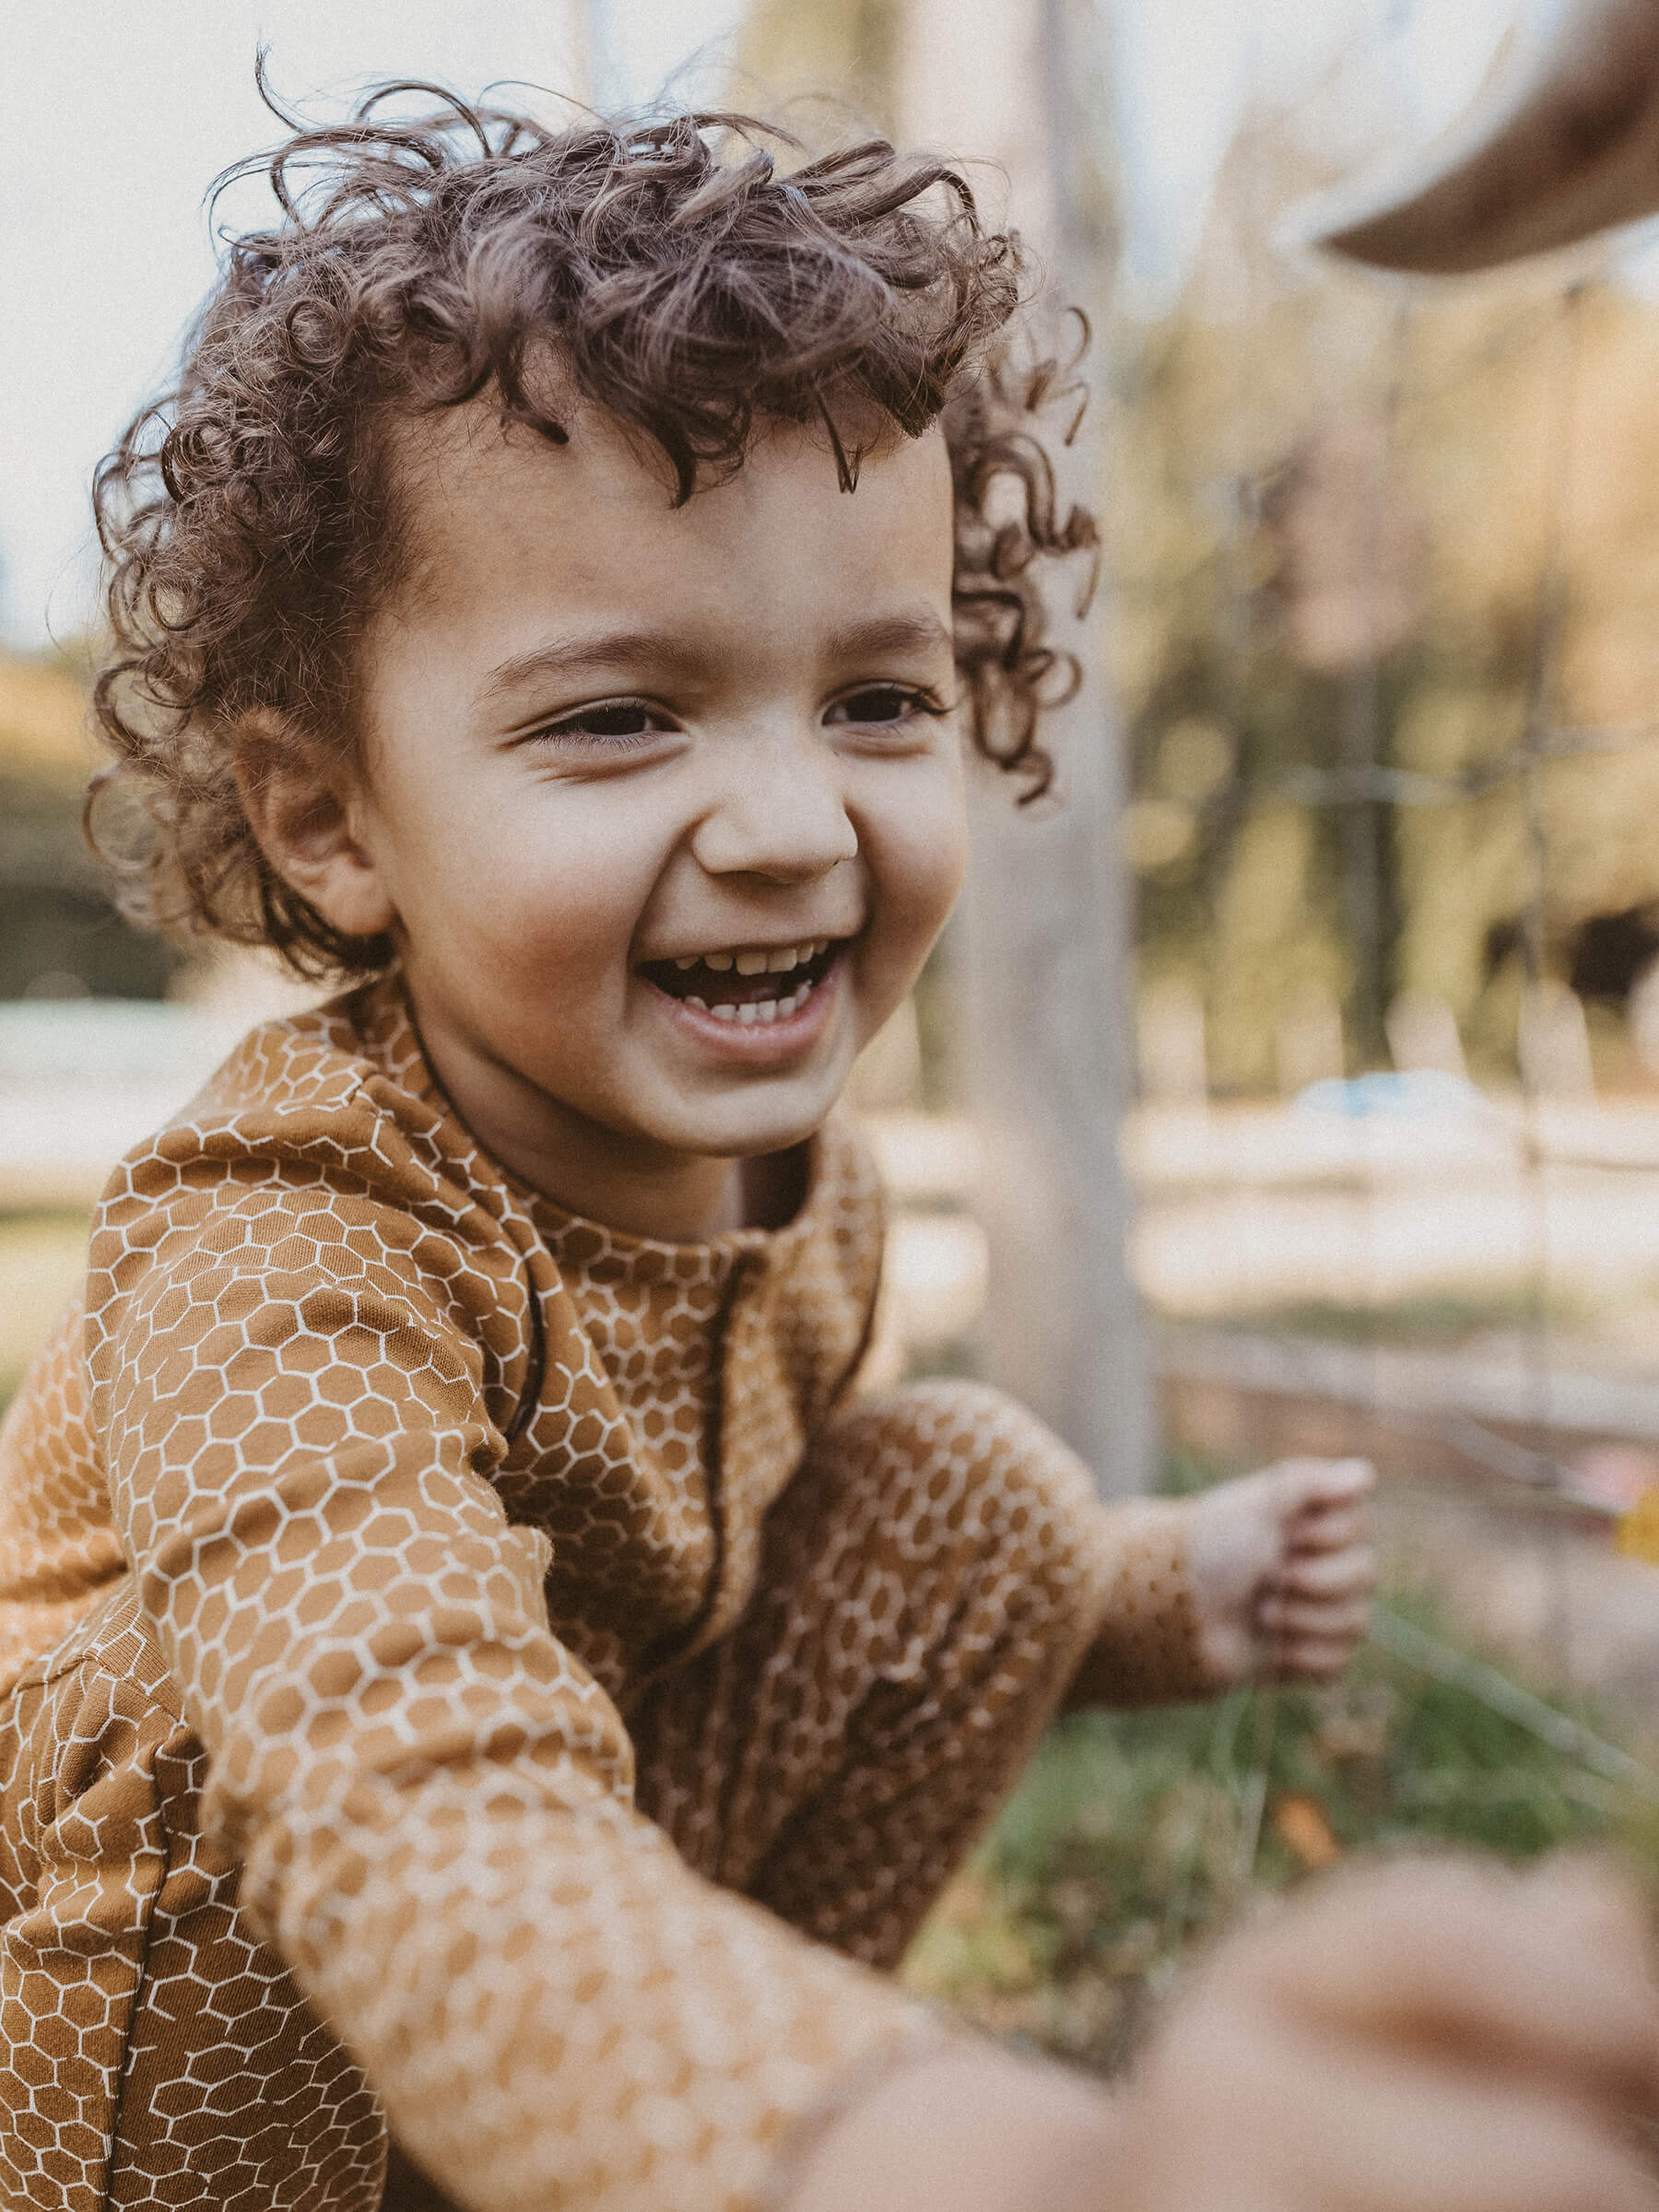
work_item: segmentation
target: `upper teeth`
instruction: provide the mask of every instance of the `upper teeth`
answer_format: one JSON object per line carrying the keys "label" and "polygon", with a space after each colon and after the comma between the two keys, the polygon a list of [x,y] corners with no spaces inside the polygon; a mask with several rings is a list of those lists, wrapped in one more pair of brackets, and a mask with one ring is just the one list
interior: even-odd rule
{"label": "upper teeth", "polygon": [[768,972],[786,972],[828,950],[831,940],[814,940],[773,948],[710,952],[700,956],[676,957],[675,965],[683,971],[701,963],[716,972],[735,970],[742,976]]}

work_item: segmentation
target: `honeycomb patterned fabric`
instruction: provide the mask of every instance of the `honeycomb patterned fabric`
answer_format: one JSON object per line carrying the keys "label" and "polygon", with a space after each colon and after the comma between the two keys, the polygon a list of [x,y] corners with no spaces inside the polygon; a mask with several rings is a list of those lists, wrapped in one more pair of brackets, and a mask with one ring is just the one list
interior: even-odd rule
{"label": "honeycomb patterned fabric", "polygon": [[258,1029],[181,1117],[122,1164],[96,1218],[85,1307],[68,1315],[0,1430],[0,2196],[6,2212],[192,2206],[237,2212],[355,2212],[447,2201],[475,2212],[729,2212],[770,2201],[815,2124],[875,2072],[949,2032],[884,1976],[1073,1680],[1089,1695],[1183,1694],[1201,1687],[1174,1515],[1104,1513],[1077,1463],[1026,1414],[981,1387],[934,1382],[865,1403],[851,1387],[869,1327],[880,1256],[880,1200],[862,1149],[833,1125],[811,1144],[804,1202],[788,1226],[680,1246],[612,1234],[519,1187],[478,1150],[433,1083],[394,976],[309,1015]]}

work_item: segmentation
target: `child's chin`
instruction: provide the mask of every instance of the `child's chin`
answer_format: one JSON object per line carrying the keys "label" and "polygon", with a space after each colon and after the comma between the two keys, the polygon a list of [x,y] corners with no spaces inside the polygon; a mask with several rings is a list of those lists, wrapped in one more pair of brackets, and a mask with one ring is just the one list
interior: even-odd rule
{"label": "child's chin", "polygon": [[757,1157],[789,1149],[810,1139],[823,1124],[837,1100],[834,1091],[825,1099],[765,1112],[733,1116],[727,1121],[722,1140],[713,1148],[735,1157]]}
{"label": "child's chin", "polygon": [[813,1073],[758,1079],[734,1089],[724,1099],[709,1101],[708,1111],[693,1115],[700,1140],[693,1147],[705,1153],[735,1158],[757,1157],[787,1149],[810,1139],[831,1112],[843,1088],[844,1075],[814,1069]]}

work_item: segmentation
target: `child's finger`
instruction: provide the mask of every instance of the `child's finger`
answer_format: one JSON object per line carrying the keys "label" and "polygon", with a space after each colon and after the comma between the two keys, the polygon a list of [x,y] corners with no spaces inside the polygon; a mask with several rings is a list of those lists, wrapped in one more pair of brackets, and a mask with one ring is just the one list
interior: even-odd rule
{"label": "child's finger", "polygon": [[1269,1669],[1281,1678],[1319,1682],[1330,1681],[1344,1673],[1352,1661],[1358,1638],[1348,1637],[1337,1639],[1310,1636],[1298,1636],[1274,1646]]}
{"label": "child's finger", "polygon": [[1374,1470],[1369,1462],[1359,1458],[1327,1459],[1307,1457],[1286,1460],[1265,1472],[1281,1511],[1288,1515],[1302,1514],[1355,1503],[1368,1496],[1375,1483]]}
{"label": "child's finger", "polygon": [[1265,1597],[1257,1608],[1258,1624],[1263,1633],[1279,1639],[1304,1636],[1324,1639],[1345,1637],[1357,1640],[1366,1633],[1372,1615],[1370,1597],[1362,1594],[1340,1599],[1299,1600],[1277,1596]]}
{"label": "child's finger", "polygon": [[1340,2206],[1358,2212],[1654,2212],[1651,2180],[1624,2131],[1558,2082],[1538,2083],[1465,2069],[1454,2052],[1378,2041],[1365,2031],[1331,2033],[1328,2020],[1299,2002],[1265,2001],[1262,1978],[1238,1973],[1238,1947],[1210,1982],[1176,2010],[1128,2097],[1128,2111],[1151,2089],[1158,2097],[1138,2165],[1154,2184],[1124,2192],[1124,2201],[1183,2207],[1183,2212],[1279,2212]]}
{"label": "child's finger", "polygon": [[1371,1520],[1369,1504],[1363,1502],[1312,1511],[1294,1517],[1285,1530],[1285,1548],[1291,1554],[1329,1552],[1364,1540],[1369,1534]]}
{"label": "child's finger", "polygon": [[1369,1483],[1355,1492],[1334,1496],[1318,1495],[1306,1499],[1287,1520],[1285,1529],[1287,1542],[1294,1548],[1330,1548],[1366,1530],[1371,1524],[1373,1487]]}
{"label": "child's finger", "polygon": [[1307,2010],[1338,2027],[1457,2049],[1468,2064],[1525,2068],[1632,2112],[1659,2107],[1659,2015],[1642,1914],[1634,1896],[1596,1868],[1552,1866],[1519,1878],[1464,1861],[1412,1863],[1331,1882],[1302,1916],[1287,1917],[1265,1961]]}
{"label": "child's finger", "polygon": [[1653,2183],[1637,2151],[1569,2096],[1541,2094],[1530,2084],[1487,2079],[1466,2082],[1450,2066],[1380,2063],[1375,2054],[1344,2051],[1324,2062],[1322,2085],[1341,2118],[1340,2127],[1293,2147],[1298,2167],[1325,2149],[1314,2193],[1300,2201],[1392,2208],[1432,2204],[1445,2212],[1492,2212],[1493,2207],[1525,2207],[1534,2212],[1654,2212]]}
{"label": "child's finger", "polygon": [[1295,1555],[1287,1560],[1275,1579],[1276,1594],[1310,1599],[1343,1597],[1369,1592],[1376,1585],[1377,1574],[1375,1555],[1368,1545],[1357,1543],[1335,1551]]}
{"label": "child's finger", "polygon": [[1368,1497],[1375,1488],[1375,1469],[1370,1461],[1357,1457],[1336,1459],[1316,1459],[1289,1463],[1302,1471],[1305,1485],[1304,1506],[1310,1511],[1359,1501]]}

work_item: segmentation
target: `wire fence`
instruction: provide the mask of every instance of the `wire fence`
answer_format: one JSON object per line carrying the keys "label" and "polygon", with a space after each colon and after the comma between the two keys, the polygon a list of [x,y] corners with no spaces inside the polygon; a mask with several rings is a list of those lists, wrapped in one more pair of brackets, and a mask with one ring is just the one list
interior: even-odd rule
{"label": "wire fence", "polygon": [[[1130,495],[1114,546],[1136,778],[1126,833],[1140,888],[1143,1156],[1139,1263],[1163,1328],[1166,1380],[1206,1386],[1265,1406],[1318,1404],[1330,1446],[1392,1444],[1511,1502],[1548,1593],[1536,1628],[1542,1659],[1569,1670],[1583,1600],[1568,1554],[1659,1479],[1659,1248],[1636,1232],[1659,1206],[1659,840],[1642,855],[1641,808],[1659,800],[1659,663],[1641,665],[1639,612],[1618,535],[1639,546],[1659,408],[1632,398],[1659,317],[1601,251],[1510,280],[1427,291],[1279,267],[1261,245],[1272,214],[1266,130],[1237,159],[1226,284],[1197,276],[1181,312],[1157,331],[1131,331],[1117,401],[1112,482]],[[1435,912],[1459,902],[1464,993],[1423,987]],[[1183,786],[1176,745],[1211,752]],[[1217,1285],[1198,1282],[1206,1208]],[[1344,1146],[1315,1124],[1318,1111],[1349,1121]],[[1250,865],[1271,828],[1283,865]],[[1304,1047],[1286,1045],[1299,1003]],[[1309,1247],[1301,1290],[1291,1247]]]}

